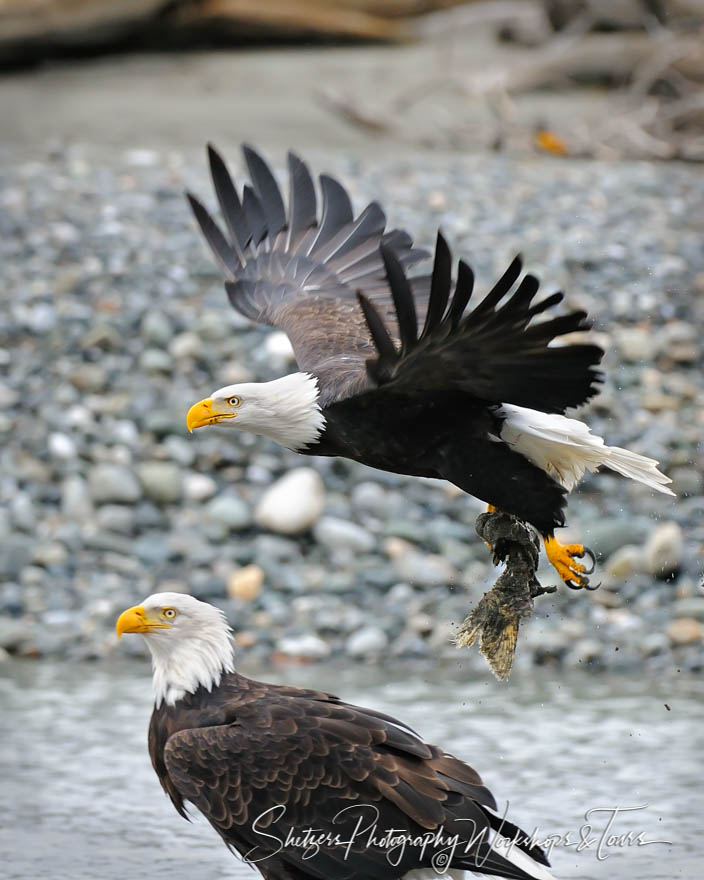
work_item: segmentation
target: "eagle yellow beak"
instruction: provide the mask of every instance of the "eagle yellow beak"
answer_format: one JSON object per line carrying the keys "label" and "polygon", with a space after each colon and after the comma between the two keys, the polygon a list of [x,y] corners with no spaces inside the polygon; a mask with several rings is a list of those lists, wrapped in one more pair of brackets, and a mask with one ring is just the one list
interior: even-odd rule
{"label": "eagle yellow beak", "polygon": [[186,419],[187,427],[190,432],[198,428],[209,424],[213,424],[217,421],[217,417],[213,410],[213,402],[211,398],[206,398],[196,403],[189,409]]}
{"label": "eagle yellow beak", "polygon": [[215,401],[211,398],[206,398],[194,404],[187,413],[186,421],[189,432],[203,426],[215,424],[224,420],[236,418],[236,413],[232,411],[221,401]]}
{"label": "eagle yellow beak", "polygon": [[116,623],[116,632],[119,639],[125,633],[151,633],[154,629],[169,628],[170,624],[157,620],[148,618],[145,610],[143,606],[134,606],[124,611],[119,617]]}

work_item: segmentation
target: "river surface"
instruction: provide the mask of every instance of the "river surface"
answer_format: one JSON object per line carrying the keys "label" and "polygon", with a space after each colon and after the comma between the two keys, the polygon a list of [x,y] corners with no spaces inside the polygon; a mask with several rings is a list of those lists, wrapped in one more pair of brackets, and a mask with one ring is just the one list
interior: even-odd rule
{"label": "river surface", "polygon": [[[555,676],[550,671],[516,674],[507,685],[472,676],[459,666],[450,669],[290,667],[269,673],[268,679],[330,690],[349,700],[391,712],[479,769],[502,809],[508,799],[508,817],[543,840],[562,838],[552,853],[553,872],[562,879],[664,880],[700,878],[704,854],[704,772],[704,682],[690,680],[650,681],[617,677]],[[0,876],[6,880],[43,877],[47,880],[201,880],[255,878],[255,873],[232,857],[202,817],[187,824],[174,811],[152,771],[146,749],[146,730],[151,709],[151,685],[147,661],[113,664],[0,663],[0,776]],[[611,834],[670,842],[623,846],[601,839],[609,813],[593,813],[586,829],[585,811],[644,808],[615,816]],[[262,671],[243,668],[245,672],[263,677]]]}

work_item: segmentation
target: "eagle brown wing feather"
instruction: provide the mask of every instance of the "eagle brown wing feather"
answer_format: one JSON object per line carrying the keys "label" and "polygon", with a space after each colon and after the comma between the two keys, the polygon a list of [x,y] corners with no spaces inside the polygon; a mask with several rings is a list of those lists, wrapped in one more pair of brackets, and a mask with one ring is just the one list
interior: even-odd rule
{"label": "eagle brown wing feather", "polygon": [[[275,852],[288,833],[301,834],[308,826],[349,838],[359,813],[343,824],[333,821],[340,811],[353,805],[376,810],[379,834],[392,827],[420,834],[460,820],[473,822],[476,830],[492,827],[488,810],[496,809],[495,801],[474,769],[419,738],[410,729],[384,714],[346,704],[327,694],[252,682],[237,676],[212,698],[223,702],[216,710],[208,708],[208,718],[219,717],[223,722],[201,728],[195,708],[183,722],[192,725],[170,734],[162,753],[168,783],[181,799],[191,801],[209,820],[227,843],[245,856],[256,848],[252,858],[267,857],[257,866],[270,878],[313,877],[357,878],[371,876],[383,880],[400,877],[417,864],[417,851],[407,853],[408,863],[393,867],[380,847],[368,847],[360,837],[346,854],[343,846],[324,847],[314,860],[303,859],[301,850],[291,847]],[[504,876],[524,876],[497,854],[489,852],[487,866]]]}
{"label": "eagle brown wing feather", "polygon": [[[321,214],[318,220],[316,190],[306,164],[293,153],[288,153],[289,185],[288,212],[274,176],[266,162],[249,146],[242,147],[253,186],[245,186],[241,200],[223,159],[211,145],[208,149],[212,180],[227,230],[226,235],[197,197],[187,195],[197,221],[225,276],[228,295],[233,307],[252,320],[278,327],[289,335],[299,367],[318,376],[323,402],[347,396],[369,383],[363,362],[375,352],[356,299],[357,289],[363,289],[393,324],[394,316],[380,252],[381,243],[391,250],[406,269],[428,255],[413,246],[411,236],[403,230],[386,231],[386,217],[379,203],[371,202],[355,219],[350,200],[343,186],[329,175],[320,175]],[[330,362],[335,356],[342,359],[340,366]]]}

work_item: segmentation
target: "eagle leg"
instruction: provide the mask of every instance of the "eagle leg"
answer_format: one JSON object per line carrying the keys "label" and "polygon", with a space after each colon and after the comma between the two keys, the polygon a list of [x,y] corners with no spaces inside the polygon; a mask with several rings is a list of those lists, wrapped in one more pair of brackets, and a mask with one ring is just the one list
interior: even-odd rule
{"label": "eagle leg", "polygon": [[[499,510],[495,505],[488,503],[486,513],[488,514],[499,513]],[[487,540],[483,541],[489,550],[493,550],[492,546]]]}
{"label": "eagle leg", "polygon": [[[549,560],[558,573],[563,582],[572,589],[586,589],[592,591],[598,588],[599,584],[591,585],[588,576],[594,572],[596,565],[596,557],[590,549],[581,544],[562,545],[554,536],[544,538],[545,549]],[[574,560],[577,558],[582,558],[587,555],[591,563],[590,568]]]}

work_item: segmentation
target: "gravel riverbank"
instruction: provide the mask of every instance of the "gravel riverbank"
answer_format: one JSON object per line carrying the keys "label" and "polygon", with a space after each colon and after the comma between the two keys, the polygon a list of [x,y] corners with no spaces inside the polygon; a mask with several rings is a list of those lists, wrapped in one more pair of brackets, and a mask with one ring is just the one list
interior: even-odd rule
{"label": "gravel riverbank", "polygon": [[[247,323],[232,310],[184,202],[184,185],[211,199],[204,156],[139,150],[108,156],[73,148],[28,163],[8,149],[0,155],[0,268],[5,308],[0,315],[0,502],[0,649],[12,654],[80,659],[117,651],[113,628],[116,613],[156,590],[186,590],[226,608],[243,651],[256,660],[297,659],[459,658],[451,634],[496,576],[472,523],[484,506],[444,485],[381,473],[344,461],[302,458],[257,438],[229,431],[185,432],[185,412],[190,404],[226,382],[271,378],[294,369],[285,337]],[[700,587],[704,504],[702,328],[704,324],[704,177],[687,166],[428,156],[364,162],[320,152],[311,157],[312,170],[338,173],[351,190],[357,207],[379,197],[393,225],[406,226],[427,247],[440,224],[454,250],[474,266],[481,296],[518,250],[549,291],[563,287],[570,307],[586,307],[607,354],[605,391],[582,414],[607,441],[655,457],[675,482],[676,502],[606,473],[587,478],[570,499],[569,532],[599,553],[601,590],[542,597],[519,639],[518,664],[547,663],[660,670],[701,668],[704,639],[704,595]],[[484,668],[476,653],[464,651],[462,661]],[[119,650],[140,650],[134,639]],[[238,154],[223,145],[234,166]],[[544,584],[556,577],[544,567]]]}

